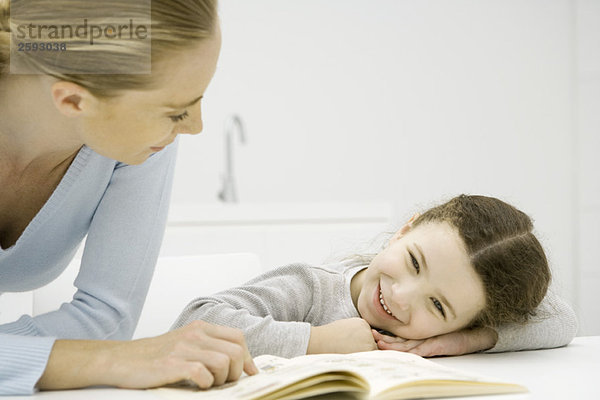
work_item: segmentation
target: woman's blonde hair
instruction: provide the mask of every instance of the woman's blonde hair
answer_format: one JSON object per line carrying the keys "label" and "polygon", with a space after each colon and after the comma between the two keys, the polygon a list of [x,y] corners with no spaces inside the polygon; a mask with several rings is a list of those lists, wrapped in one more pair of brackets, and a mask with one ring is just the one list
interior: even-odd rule
{"label": "woman's blonde hair", "polygon": [[[101,1],[83,0],[0,0],[0,80],[9,68],[11,32],[15,34],[33,21],[41,26],[73,26],[81,22],[84,15],[93,15],[96,21],[111,22],[116,24],[128,22],[132,19],[149,22],[148,41],[125,36],[116,41],[106,37],[95,38],[94,46],[89,45],[88,38],[61,36],[59,41],[65,44],[68,51],[38,51],[30,56],[25,54],[27,66],[37,73],[45,74],[81,85],[98,97],[111,97],[124,90],[151,88],[155,80],[151,74],[138,72],[148,68],[148,60],[153,65],[177,51],[188,50],[198,42],[212,36],[217,28],[217,0],[105,0]],[[122,73],[95,73],[105,65],[117,65]]]}
{"label": "woman's blonde hair", "polygon": [[0,0],[0,79],[6,69],[9,61],[10,45],[10,21],[9,0]]}

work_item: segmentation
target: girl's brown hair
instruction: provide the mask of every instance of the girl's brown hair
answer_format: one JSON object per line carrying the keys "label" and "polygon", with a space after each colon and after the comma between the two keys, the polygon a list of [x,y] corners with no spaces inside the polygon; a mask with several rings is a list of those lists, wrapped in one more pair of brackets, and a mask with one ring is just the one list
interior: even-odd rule
{"label": "girl's brown hair", "polygon": [[[121,91],[129,89],[149,89],[155,80],[151,74],[140,74],[135,72],[141,68],[147,55],[151,53],[152,65],[176,51],[186,51],[198,42],[213,35],[218,28],[217,13],[217,0],[162,0],[140,1],[118,0],[88,1],[84,0],[0,0],[0,79],[6,72],[10,59],[10,34],[19,24],[37,21],[46,25],[59,25],[80,23],[82,15],[89,15],[91,9],[93,14],[110,21],[119,21],[126,17],[150,17],[150,40],[144,41],[124,38],[116,45],[107,38],[98,38],[93,46],[86,45],[80,38],[61,38],[67,45],[69,50],[61,52],[36,52],[35,57],[28,57],[28,63],[36,72],[53,76],[59,79],[74,82],[86,88],[99,97],[109,97],[117,95]],[[126,74],[94,74],[98,66],[104,64],[119,65]]]}
{"label": "girl's brown hair", "polygon": [[441,205],[431,208],[418,217],[412,227],[433,222],[447,222],[457,230],[465,245],[473,267],[483,282],[486,300],[485,307],[472,322],[471,326],[487,326],[494,327],[507,323],[522,323],[535,314],[535,310],[546,294],[551,277],[549,266],[542,246],[533,233],[533,224],[529,216],[511,205],[492,197],[472,195],[460,195]]}
{"label": "girl's brown hair", "polygon": [[[493,327],[509,323],[523,323],[536,314],[536,309],[546,294],[551,278],[549,266],[542,246],[533,233],[533,224],[531,218],[513,206],[496,198],[476,195],[467,195],[463,194],[424,212],[412,224],[412,228],[429,223],[447,223],[456,229],[464,244],[474,269],[482,281],[485,293],[485,307],[470,323],[468,327],[486,326]],[[365,265],[370,263],[376,254],[371,253],[348,257],[353,263]]]}

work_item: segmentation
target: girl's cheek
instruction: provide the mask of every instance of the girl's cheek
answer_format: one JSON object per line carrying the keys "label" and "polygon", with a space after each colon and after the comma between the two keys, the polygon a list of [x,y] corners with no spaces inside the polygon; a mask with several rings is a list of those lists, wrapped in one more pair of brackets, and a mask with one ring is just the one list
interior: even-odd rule
{"label": "girl's cheek", "polygon": [[397,276],[399,271],[399,267],[398,263],[394,262],[394,260],[385,259],[381,264],[380,270],[387,275],[392,276],[390,277],[395,277]]}

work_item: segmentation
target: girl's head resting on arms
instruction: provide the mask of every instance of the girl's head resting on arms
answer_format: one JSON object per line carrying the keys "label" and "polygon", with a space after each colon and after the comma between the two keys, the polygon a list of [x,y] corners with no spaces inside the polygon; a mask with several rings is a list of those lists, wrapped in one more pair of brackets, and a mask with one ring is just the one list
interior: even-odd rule
{"label": "girl's head resting on arms", "polygon": [[495,327],[507,323],[519,323],[527,320],[544,297],[550,281],[550,270],[542,247],[532,232],[533,226],[529,216],[510,205],[492,197],[462,195],[414,217],[392,237],[387,247],[371,259],[369,267],[356,275],[352,283],[353,298],[360,314],[371,326],[386,330],[402,338],[419,339],[431,337],[468,327],[483,326]]}
{"label": "girl's head resting on arms", "polygon": [[[215,0],[153,0],[144,6],[140,1],[109,0],[97,2],[78,0],[12,0],[9,19],[8,0],[0,0],[0,76],[5,88],[26,87],[35,84],[42,88],[41,95],[46,95],[60,115],[55,123],[65,125],[60,119],[69,119],[66,125],[74,127],[73,142],[79,141],[105,156],[131,164],[138,164],[147,159],[149,155],[172,142],[178,133],[196,134],[202,130],[201,99],[214,73],[220,49],[220,33]],[[27,21],[43,21],[46,25],[81,24],[82,15],[109,15],[109,21],[121,21],[117,18],[133,18],[146,12],[151,20],[151,40],[128,39],[125,33],[115,46],[115,40],[104,37],[96,39],[93,46],[75,36],[71,39],[60,38],[67,43],[67,51],[45,52],[39,51],[27,58],[27,65],[41,75],[17,75],[8,73],[10,59],[8,31],[16,32],[16,27]],[[118,65],[123,74],[93,73],[103,65]],[[151,73],[135,73],[148,66],[147,54],[151,54]]]}

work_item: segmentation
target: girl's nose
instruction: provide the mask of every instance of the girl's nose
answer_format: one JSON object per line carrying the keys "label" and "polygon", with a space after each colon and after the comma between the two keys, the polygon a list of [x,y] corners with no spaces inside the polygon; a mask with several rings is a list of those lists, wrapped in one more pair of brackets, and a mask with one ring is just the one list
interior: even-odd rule
{"label": "girl's nose", "polygon": [[410,322],[412,303],[416,297],[416,292],[417,288],[407,283],[400,284],[395,282],[392,286],[392,305],[390,305],[392,312],[397,319],[406,324]]}

